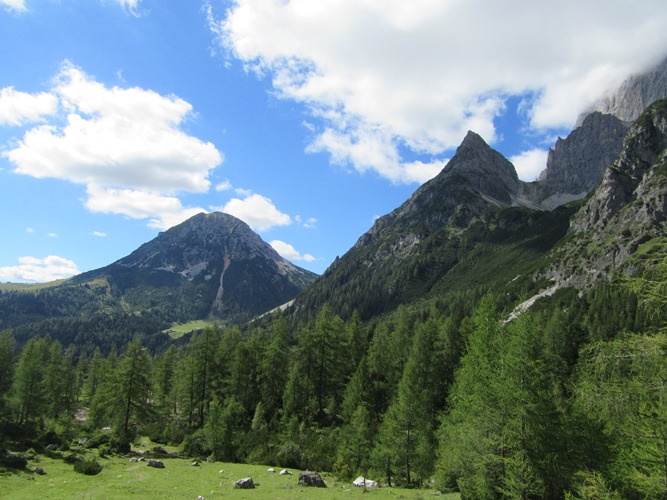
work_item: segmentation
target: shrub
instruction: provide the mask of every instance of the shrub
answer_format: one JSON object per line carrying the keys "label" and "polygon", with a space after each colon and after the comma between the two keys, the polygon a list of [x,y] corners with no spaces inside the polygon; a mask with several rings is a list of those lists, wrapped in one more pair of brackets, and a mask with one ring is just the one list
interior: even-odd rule
{"label": "shrub", "polygon": [[212,451],[208,443],[208,439],[203,429],[199,429],[183,441],[183,452],[189,456],[194,457],[204,457],[210,455]]}
{"label": "shrub", "polygon": [[79,473],[87,475],[95,475],[99,474],[102,470],[103,466],[94,458],[88,459],[82,459],[78,461],[74,464],[74,470]]}
{"label": "shrub", "polygon": [[28,461],[25,457],[19,455],[13,454],[7,454],[0,460],[0,464],[6,467],[16,469],[26,469]]}
{"label": "shrub", "polygon": [[105,444],[101,445],[98,449],[98,455],[102,458],[107,458],[107,456],[111,454],[111,451],[109,446]]}

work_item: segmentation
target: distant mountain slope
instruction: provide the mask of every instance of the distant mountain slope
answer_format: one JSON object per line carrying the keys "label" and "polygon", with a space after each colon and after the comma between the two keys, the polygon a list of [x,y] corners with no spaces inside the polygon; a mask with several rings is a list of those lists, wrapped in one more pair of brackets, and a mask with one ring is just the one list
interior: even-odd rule
{"label": "distant mountain slope", "polygon": [[104,278],[123,298],[132,309],[150,308],[156,297],[175,308],[192,307],[194,312],[183,314],[197,318],[209,316],[234,322],[252,317],[287,302],[316,278],[315,274],[294,265],[282,257],[243,222],[231,215],[220,213],[202,213],[162,233],[127,256],[106,267],[77,276],[71,280],[75,283],[85,283]]}
{"label": "distant mountain slope", "polygon": [[75,341],[77,333],[130,336],[135,333],[152,334],[176,321],[183,322],[195,319],[210,318],[229,324],[243,322],[289,301],[318,276],[288,262],[239,219],[223,213],[202,213],[162,233],[127,256],[103,268],[84,273],[51,287],[0,293],[0,328],[18,328],[24,337],[41,330],[55,337]]}

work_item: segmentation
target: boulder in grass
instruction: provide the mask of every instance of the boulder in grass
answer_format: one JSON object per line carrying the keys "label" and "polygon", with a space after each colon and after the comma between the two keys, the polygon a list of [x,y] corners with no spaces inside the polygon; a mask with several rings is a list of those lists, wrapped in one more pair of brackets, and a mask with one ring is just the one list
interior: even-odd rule
{"label": "boulder in grass", "polygon": [[282,469],[279,474],[282,475],[292,475],[292,472],[288,471],[290,470]]}
{"label": "boulder in grass", "polygon": [[308,471],[304,471],[299,474],[298,484],[302,486],[319,487],[326,487],[326,484],[322,478],[319,473]]}
{"label": "boulder in grass", "polygon": [[150,467],[159,468],[165,468],[165,466],[163,462],[159,460],[151,459],[147,461],[147,465]]}
{"label": "boulder in grass", "polygon": [[233,488],[238,489],[253,489],[256,487],[252,478],[248,477],[248,478],[241,479],[233,483]]}
{"label": "boulder in grass", "polygon": [[358,487],[373,488],[377,488],[379,484],[375,481],[370,480],[363,477],[364,476],[359,476],[358,478],[353,481],[353,485]]}

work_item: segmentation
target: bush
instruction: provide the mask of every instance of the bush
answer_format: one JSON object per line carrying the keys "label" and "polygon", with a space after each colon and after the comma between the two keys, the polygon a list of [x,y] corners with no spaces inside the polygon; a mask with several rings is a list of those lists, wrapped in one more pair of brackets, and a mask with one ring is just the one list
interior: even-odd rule
{"label": "bush", "polygon": [[26,469],[28,461],[25,457],[19,455],[13,454],[7,454],[0,460],[0,464],[6,467],[16,469]]}
{"label": "bush", "polygon": [[277,455],[278,463],[281,467],[300,468],[303,462],[303,452],[298,444],[291,442],[287,442],[282,446]]}
{"label": "bush", "polygon": [[74,470],[79,473],[87,475],[96,475],[101,472],[103,467],[94,457],[90,459],[84,459],[77,461],[74,465]]}
{"label": "bush", "polygon": [[64,461],[69,464],[76,464],[82,460],[80,456],[75,453],[71,453],[63,457]]}
{"label": "bush", "polygon": [[199,429],[185,439],[183,443],[183,452],[191,457],[204,457],[210,455],[212,451],[208,443],[208,439],[203,429]]}

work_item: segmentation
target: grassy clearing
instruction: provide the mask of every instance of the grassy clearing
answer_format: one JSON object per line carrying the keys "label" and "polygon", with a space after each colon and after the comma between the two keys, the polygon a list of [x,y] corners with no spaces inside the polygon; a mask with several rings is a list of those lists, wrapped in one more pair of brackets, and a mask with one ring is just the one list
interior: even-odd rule
{"label": "grassy clearing", "polygon": [[167,329],[162,332],[167,334],[173,339],[177,339],[189,333],[196,331],[201,330],[213,324],[213,322],[202,320],[196,320],[184,324],[174,323]]}
{"label": "grassy clearing", "polygon": [[0,292],[24,291],[32,292],[51,287],[59,285],[66,281],[65,279],[61,279],[45,283],[11,283],[13,282],[0,283]]}
{"label": "grassy clearing", "polygon": [[[101,473],[95,476],[87,476],[73,472],[73,466],[63,461],[44,457],[29,462],[28,471],[38,466],[43,468],[47,475],[38,475],[31,472],[0,471],[0,497],[4,499],[124,499],[128,498],[157,499],[195,499],[200,495],[207,499],[223,498],[284,499],[392,498],[415,499],[437,496],[450,500],[460,498],[454,495],[442,495],[432,490],[381,488],[366,492],[348,483],[343,483],[328,475],[322,474],[328,485],[327,489],[302,487],[298,485],[298,470],[291,476],[267,472],[268,466],[207,462],[192,467],[192,460],[183,458],[164,458],[165,469],[158,469],[147,466],[145,462],[130,462],[128,458],[114,457],[106,459],[97,458],[104,466]],[[244,477],[252,477],[257,486],[255,490],[239,490],[232,487],[233,482]]]}

